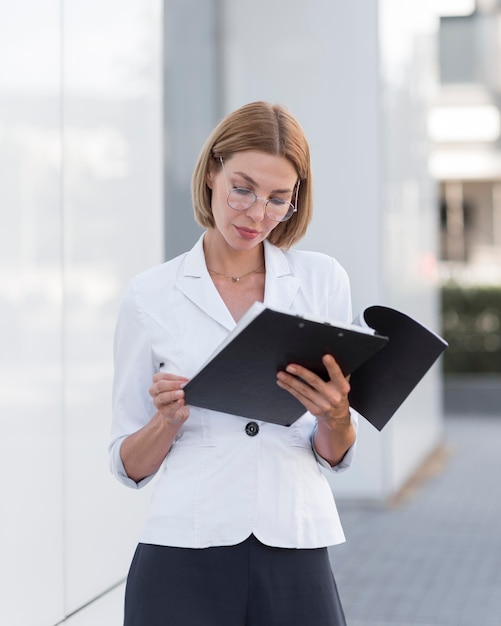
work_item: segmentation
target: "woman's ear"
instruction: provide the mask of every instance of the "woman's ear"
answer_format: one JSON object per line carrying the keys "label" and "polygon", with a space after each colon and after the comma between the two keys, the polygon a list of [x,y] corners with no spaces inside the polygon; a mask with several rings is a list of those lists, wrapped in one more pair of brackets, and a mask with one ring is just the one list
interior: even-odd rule
{"label": "woman's ear", "polygon": [[205,181],[208,188],[212,190],[213,188],[213,181],[214,171],[208,171],[205,177]]}

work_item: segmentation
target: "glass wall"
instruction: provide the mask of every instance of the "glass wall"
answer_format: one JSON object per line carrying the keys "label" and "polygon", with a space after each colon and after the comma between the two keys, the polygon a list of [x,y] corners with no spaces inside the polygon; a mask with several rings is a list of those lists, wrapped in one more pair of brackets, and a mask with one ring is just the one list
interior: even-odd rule
{"label": "glass wall", "polygon": [[127,491],[109,475],[107,453],[110,424],[110,394],[112,371],[112,338],[118,303],[126,282],[137,272],[163,259],[162,107],[162,7],[160,2],[139,3],[127,0],[90,0],[84,3],[63,3],[58,0],[24,0],[0,7],[0,161],[3,179],[0,188],[0,441],[0,470],[3,480],[0,526],[0,623],[12,626],[52,626],[124,579],[148,496]]}

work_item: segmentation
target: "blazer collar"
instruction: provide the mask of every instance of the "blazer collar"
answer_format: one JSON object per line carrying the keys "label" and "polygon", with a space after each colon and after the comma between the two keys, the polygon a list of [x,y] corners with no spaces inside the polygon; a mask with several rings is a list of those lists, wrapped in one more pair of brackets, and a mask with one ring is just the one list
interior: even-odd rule
{"label": "blazer collar", "polygon": [[294,299],[299,289],[299,279],[294,276],[289,264],[287,257],[283,251],[266,240],[265,239],[264,244],[266,271],[265,294],[264,302],[267,307],[287,312],[291,307]]}
{"label": "blazer collar", "polygon": [[[204,233],[186,255],[177,279],[177,286],[183,294],[205,313],[229,330],[233,329],[236,324],[228,309],[219,294],[207,270],[203,248]],[[265,294],[264,302],[266,306],[283,311],[289,310],[299,287],[299,280],[293,275],[286,256],[282,250],[265,240],[264,245],[266,271]]]}

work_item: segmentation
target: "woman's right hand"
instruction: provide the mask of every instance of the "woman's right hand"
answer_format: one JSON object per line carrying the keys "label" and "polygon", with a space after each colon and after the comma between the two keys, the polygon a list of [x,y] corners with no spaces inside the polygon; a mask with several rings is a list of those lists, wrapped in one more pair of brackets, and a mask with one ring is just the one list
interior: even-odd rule
{"label": "woman's right hand", "polygon": [[153,399],[157,412],[146,425],[136,432],[126,437],[121,446],[120,452],[125,470],[128,476],[137,483],[156,472],[166,457],[181,426],[189,418],[189,407],[185,405],[183,387],[189,379],[172,374],[160,372],[154,375],[149,392]]}
{"label": "woman's right hand", "polygon": [[183,388],[189,379],[184,377],[168,373],[160,372],[153,376],[152,383],[149,392],[153,399],[154,404],[159,413],[169,422],[173,424],[181,424],[187,420],[189,416],[189,407],[185,405]]}

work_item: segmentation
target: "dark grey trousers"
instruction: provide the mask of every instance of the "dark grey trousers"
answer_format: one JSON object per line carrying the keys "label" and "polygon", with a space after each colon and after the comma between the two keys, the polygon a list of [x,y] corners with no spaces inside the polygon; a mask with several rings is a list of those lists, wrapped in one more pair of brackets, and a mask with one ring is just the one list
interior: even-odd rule
{"label": "dark grey trousers", "polygon": [[127,579],[124,626],[345,626],[346,622],[331,568],[326,548],[303,550],[277,548],[265,546],[252,536],[239,545],[199,549],[176,548],[145,544],[138,544]]}

